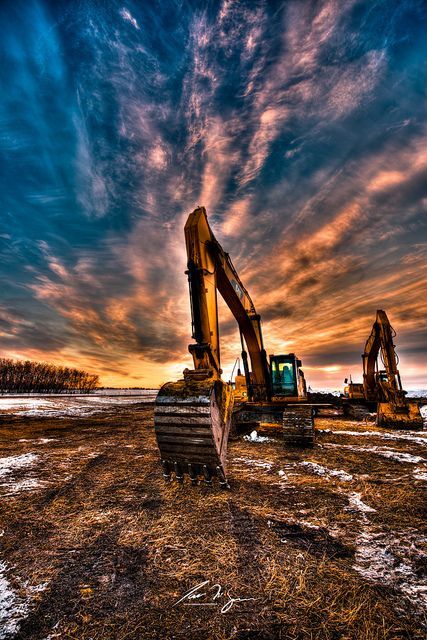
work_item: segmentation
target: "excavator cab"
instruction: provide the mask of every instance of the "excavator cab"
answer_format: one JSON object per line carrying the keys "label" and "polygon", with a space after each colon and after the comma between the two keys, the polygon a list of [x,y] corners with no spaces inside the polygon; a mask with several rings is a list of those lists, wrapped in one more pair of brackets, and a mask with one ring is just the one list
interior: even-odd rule
{"label": "excavator cab", "polygon": [[307,398],[305,380],[301,368],[301,360],[298,359],[294,353],[283,355],[270,355],[270,364],[271,380],[272,396],[275,398]]}
{"label": "excavator cab", "polygon": [[272,396],[278,396],[293,397],[298,395],[295,356],[292,354],[286,355],[270,356],[270,364],[272,388]]}

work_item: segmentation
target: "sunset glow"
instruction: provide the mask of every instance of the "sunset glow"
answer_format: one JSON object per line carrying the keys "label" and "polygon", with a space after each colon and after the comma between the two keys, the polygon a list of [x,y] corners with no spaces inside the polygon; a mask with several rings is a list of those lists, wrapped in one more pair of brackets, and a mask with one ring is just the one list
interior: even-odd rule
{"label": "sunset glow", "polygon": [[[75,366],[100,375],[102,385],[152,387],[179,376],[192,361],[187,349],[191,333],[183,228],[187,215],[198,205],[205,206],[215,235],[231,258],[262,319],[267,353],[298,353],[309,385],[315,388],[341,388],[345,377],[361,378],[361,354],[378,309],[385,309],[397,333],[396,343],[404,388],[427,388],[427,234],[426,7],[415,0],[247,2],[225,0],[203,9],[204,3],[81,2],[69,5],[46,1],[1,5],[2,40],[0,145],[2,157],[0,232],[1,262],[0,337],[1,357],[25,358]],[[228,309],[221,303],[221,356],[226,380],[240,351],[239,331]]]}

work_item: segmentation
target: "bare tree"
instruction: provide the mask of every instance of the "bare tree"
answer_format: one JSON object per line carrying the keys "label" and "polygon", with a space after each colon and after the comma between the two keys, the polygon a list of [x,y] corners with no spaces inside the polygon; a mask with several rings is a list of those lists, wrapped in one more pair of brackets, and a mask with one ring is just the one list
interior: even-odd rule
{"label": "bare tree", "polygon": [[99,376],[95,374],[90,374],[82,370],[66,367],[56,366],[49,363],[41,363],[0,358],[0,393],[9,392],[37,392],[42,393],[57,392],[70,392],[74,391],[89,392],[99,386]]}

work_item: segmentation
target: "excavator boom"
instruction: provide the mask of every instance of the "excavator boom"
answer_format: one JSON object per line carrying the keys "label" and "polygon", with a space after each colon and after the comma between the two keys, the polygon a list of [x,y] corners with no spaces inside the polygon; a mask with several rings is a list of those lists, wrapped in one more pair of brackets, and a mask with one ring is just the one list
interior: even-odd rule
{"label": "excavator boom", "polygon": [[219,292],[235,317],[246,343],[251,360],[252,378],[249,393],[264,398],[270,397],[269,372],[266,354],[263,344],[260,316],[256,313],[254,305],[246,289],[240,279],[232,263],[229,255],[222,248],[215,238],[208,222],[205,207],[200,207],[190,214],[184,229],[185,234],[188,262],[188,277],[192,315],[193,337],[196,342],[188,347],[193,357],[195,370],[212,368],[214,377],[220,376],[220,353],[218,323],[217,292]]}

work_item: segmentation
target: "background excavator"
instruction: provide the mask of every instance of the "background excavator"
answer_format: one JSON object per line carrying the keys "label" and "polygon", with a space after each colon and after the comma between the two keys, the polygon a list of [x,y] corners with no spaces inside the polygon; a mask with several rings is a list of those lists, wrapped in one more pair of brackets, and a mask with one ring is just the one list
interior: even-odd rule
{"label": "background excavator", "polygon": [[[362,354],[363,370],[363,383],[345,382],[343,400],[344,412],[358,416],[365,410],[377,411],[377,425],[385,427],[410,428],[414,429],[423,428],[423,421],[418,404],[407,400],[406,396],[407,392],[403,390],[398,366],[398,358],[393,340],[396,335],[384,310],[377,310],[376,318]],[[383,367],[379,368],[378,359],[380,355]]]}
{"label": "background excavator", "polygon": [[[268,361],[263,342],[260,318],[228,255],[216,240],[209,225],[204,207],[199,207],[189,216],[184,229],[187,253],[189,290],[192,319],[192,336],[195,342],[188,347],[194,361],[194,369],[184,369],[182,380],[163,384],[156,399],[154,417],[155,431],[160,452],[165,479],[170,479],[172,471],[180,483],[187,473],[194,485],[200,476],[210,485],[214,476],[218,477],[221,486],[228,486],[225,469],[227,445],[231,423],[255,426],[260,423],[283,424],[284,440],[294,444],[314,444],[313,409],[307,402],[306,384],[299,359],[294,354],[271,355]],[[221,295],[237,321],[241,338],[244,381],[241,374],[236,394],[231,385],[221,380],[220,350],[218,320],[217,290]]]}

